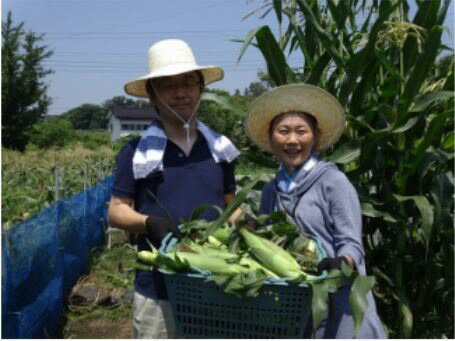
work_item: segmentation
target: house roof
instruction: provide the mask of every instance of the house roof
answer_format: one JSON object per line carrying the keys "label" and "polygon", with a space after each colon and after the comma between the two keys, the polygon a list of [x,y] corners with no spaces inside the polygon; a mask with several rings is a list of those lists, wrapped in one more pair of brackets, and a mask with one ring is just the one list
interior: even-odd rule
{"label": "house roof", "polygon": [[141,108],[143,109],[136,108],[122,107],[118,106],[114,106],[111,111],[114,116],[119,119],[127,119],[146,120],[150,120],[154,118],[158,117],[158,115],[157,111],[153,108]]}

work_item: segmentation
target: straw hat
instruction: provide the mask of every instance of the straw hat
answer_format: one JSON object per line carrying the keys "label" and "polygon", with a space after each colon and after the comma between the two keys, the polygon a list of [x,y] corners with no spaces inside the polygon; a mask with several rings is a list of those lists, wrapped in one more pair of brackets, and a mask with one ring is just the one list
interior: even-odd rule
{"label": "straw hat", "polygon": [[193,71],[201,71],[204,77],[205,85],[222,79],[224,74],[223,70],[219,67],[213,66],[201,66],[197,64],[195,58],[191,49],[187,43],[178,39],[168,39],[157,42],[148,49],[148,59],[149,73],[146,75],[126,83],[124,89],[127,94],[140,97],[148,97],[145,85],[147,79],[160,77],[171,76]]}
{"label": "straw hat", "polygon": [[340,137],[344,129],[345,121],[344,111],[340,103],[328,92],[318,87],[307,84],[291,84],[275,88],[263,94],[253,101],[247,113],[244,124],[246,132],[252,142],[265,151],[271,152],[271,148],[269,136],[269,127],[273,119],[281,113],[292,112],[305,112],[315,117],[317,121],[320,132],[319,142],[315,149],[319,150],[323,150],[334,144]]}

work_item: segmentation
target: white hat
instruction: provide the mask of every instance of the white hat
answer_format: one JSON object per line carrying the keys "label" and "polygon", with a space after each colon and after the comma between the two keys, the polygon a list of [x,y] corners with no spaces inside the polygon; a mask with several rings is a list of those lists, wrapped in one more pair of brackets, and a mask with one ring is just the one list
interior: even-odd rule
{"label": "white hat", "polygon": [[212,66],[201,66],[197,64],[195,58],[191,49],[187,43],[178,39],[168,39],[157,42],[148,49],[148,63],[150,72],[146,75],[126,83],[124,89],[127,94],[140,97],[148,97],[146,90],[145,84],[148,79],[168,76],[172,76],[193,71],[201,71],[206,85],[222,79],[224,75],[223,71],[220,67]]}
{"label": "white hat", "polygon": [[334,144],[340,137],[344,129],[345,121],[344,111],[341,105],[336,98],[326,91],[318,87],[307,84],[290,84],[275,88],[261,95],[252,102],[246,116],[244,124],[246,132],[252,142],[265,151],[271,152],[269,132],[269,128],[272,121],[275,117],[283,113],[292,112],[304,112],[314,116],[317,121],[320,132],[319,140],[316,149],[321,150],[325,149]]}

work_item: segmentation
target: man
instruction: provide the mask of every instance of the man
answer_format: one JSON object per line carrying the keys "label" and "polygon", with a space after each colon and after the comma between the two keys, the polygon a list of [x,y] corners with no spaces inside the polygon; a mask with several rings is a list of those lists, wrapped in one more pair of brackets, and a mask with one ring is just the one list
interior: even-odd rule
{"label": "man", "polygon": [[[108,215],[110,224],[138,234],[138,250],[151,250],[150,244],[159,249],[162,238],[170,232],[179,237],[178,224],[188,219],[195,208],[207,204],[224,207],[232,201],[235,193],[234,160],[240,153],[228,138],[215,132],[196,119],[197,111],[204,86],[223,78],[223,71],[220,67],[198,65],[190,47],[183,41],[175,39],[159,41],[150,47],[148,57],[150,73],[125,84],[125,93],[140,97],[148,97],[159,113],[159,120],[154,120],[141,137],[126,144],[117,159],[117,168]],[[176,338],[175,327],[162,275],[157,270],[149,271],[136,270],[135,293],[133,305],[133,330],[135,338]],[[205,210],[201,217],[210,220],[216,219],[218,214],[214,209]]]}

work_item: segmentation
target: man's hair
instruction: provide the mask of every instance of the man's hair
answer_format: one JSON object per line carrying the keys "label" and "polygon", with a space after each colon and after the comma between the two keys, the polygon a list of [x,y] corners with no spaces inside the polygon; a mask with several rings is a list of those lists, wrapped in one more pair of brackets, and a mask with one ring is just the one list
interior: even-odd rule
{"label": "man's hair", "polygon": [[[154,89],[152,83],[153,79],[149,78],[148,80],[147,78],[145,85],[147,94],[150,96],[154,94]],[[194,71],[196,72],[200,81],[200,88],[201,92],[202,92],[205,86],[205,82],[204,77],[201,71],[199,70]]]}

